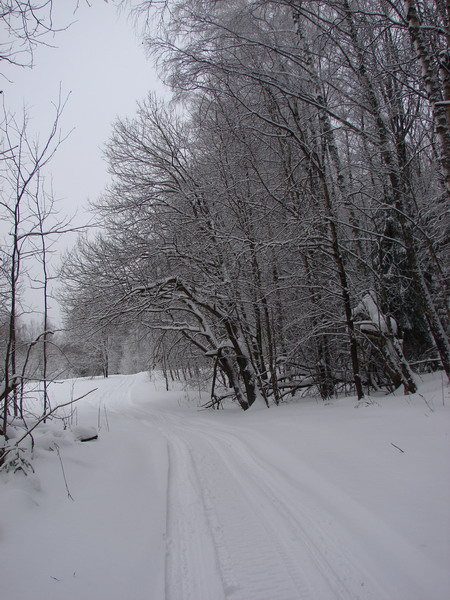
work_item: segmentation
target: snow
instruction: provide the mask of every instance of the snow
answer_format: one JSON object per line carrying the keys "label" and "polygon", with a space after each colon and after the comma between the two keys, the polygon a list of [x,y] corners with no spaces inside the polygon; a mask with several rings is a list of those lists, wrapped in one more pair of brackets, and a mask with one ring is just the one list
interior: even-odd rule
{"label": "snow", "polygon": [[[418,394],[380,396],[371,404],[355,408],[355,398],[342,398],[328,403],[306,398],[271,409],[242,411],[236,406],[217,411],[199,411],[199,397],[178,387],[166,393],[164,381],[142,374],[96,379],[71,380],[52,386],[52,406],[98,388],[66,411],[64,420],[44,423],[35,430],[35,475],[0,475],[0,571],[2,600],[96,600],[189,600],[439,600],[450,597],[450,482],[448,463],[450,444],[450,397],[440,374],[423,379]],[[76,432],[98,430],[99,439],[84,444],[76,440]]]}
{"label": "snow", "polygon": [[92,426],[76,426],[71,429],[76,439],[80,441],[89,441],[97,437],[98,433],[96,428]]}
{"label": "snow", "polygon": [[380,310],[376,299],[376,295],[374,291],[370,291],[363,297],[361,301],[354,310],[354,315],[368,315],[370,319],[358,322],[359,325],[362,331],[369,333],[380,332],[384,334],[391,332],[395,335],[398,333],[397,323],[393,317],[389,317],[389,325],[386,317]]}

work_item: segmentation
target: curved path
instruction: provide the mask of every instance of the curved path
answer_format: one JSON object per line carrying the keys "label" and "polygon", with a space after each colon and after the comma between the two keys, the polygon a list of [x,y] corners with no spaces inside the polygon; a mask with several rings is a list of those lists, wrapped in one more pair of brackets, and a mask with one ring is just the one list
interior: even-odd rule
{"label": "curved path", "polygon": [[165,600],[391,600],[404,594],[404,581],[408,579],[408,600],[427,598],[427,589],[422,574],[422,559],[406,541],[391,531],[384,523],[337,488],[310,472],[300,457],[292,457],[244,426],[236,428],[235,423],[220,419],[220,414],[183,410],[163,403],[151,404],[139,394],[139,382],[131,396],[131,414],[163,435],[167,441],[168,468],[166,531]]}
{"label": "curved path", "polygon": [[[350,474],[344,482],[322,467],[336,465],[341,476],[347,474],[341,463],[341,453],[349,459],[357,443],[354,439],[343,449],[344,438],[339,438],[336,456],[329,456],[333,443],[304,443],[300,454],[296,432],[335,431],[322,420],[338,412],[314,413],[307,427],[298,427],[299,412],[281,409],[274,414],[232,411],[202,412],[179,391],[167,393],[144,374],[131,376],[115,376],[106,380],[66,382],[54,388],[54,404],[98,386],[98,390],[81,401],[74,418],[81,424],[100,425],[99,441],[91,444],[58,443],[67,483],[74,501],[68,499],[57,454],[49,451],[49,438],[36,436],[36,467],[42,486],[32,490],[31,480],[0,488],[0,515],[11,514],[11,506],[18,506],[11,520],[0,519],[0,551],[7,548],[0,565],[4,600],[80,600],[267,600],[442,600],[447,579],[440,566],[397,526],[402,515],[379,509],[365,490],[362,502],[356,492],[364,485]],[[390,444],[378,445],[373,465],[385,467],[387,458],[378,459],[383,447],[392,450]],[[357,456],[355,466],[367,485],[371,477]],[[325,462],[303,453],[310,446],[322,452]],[[356,436],[367,415],[361,413],[352,435]],[[378,473],[376,481],[387,486],[389,474]],[[396,450],[388,460],[405,460]],[[385,519],[394,514],[394,527]]]}

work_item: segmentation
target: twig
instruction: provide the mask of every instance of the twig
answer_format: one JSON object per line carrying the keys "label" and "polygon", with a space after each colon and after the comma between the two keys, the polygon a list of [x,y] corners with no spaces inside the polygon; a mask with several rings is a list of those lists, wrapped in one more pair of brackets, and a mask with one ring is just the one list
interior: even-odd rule
{"label": "twig", "polygon": [[66,489],[68,496],[68,498],[74,501],[74,499],[71,494],[69,489],[66,477],[62,459],[60,453],[58,444],[55,443],[54,445],[60,462],[62,470],[64,480]]}
{"label": "twig", "polygon": [[109,422],[107,412],[106,406],[104,404],[104,411],[106,423],[107,431],[110,432]]}
{"label": "twig", "polygon": [[71,405],[87,396],[99,388],[94,388],[85,394],[66,403],[61,404],[55,407],[40,418],[38,420],[15,444],[16,446],[20,443],[43,421],[55,412],[61,408]]}
{"label": "twig", "polygon": [[427,406],[429,408],[430,412],[434,412],[434,410],[426,398],[423,394],[419,393],[418,395],[421,397]]}
{"label": "twig", "polygon": [[390,444],[393,446],[401,452],[401,453],[405,453],[405,451],[396,445],[392,443]]}
{"label": "twig", "polygon": [[55,407],[51,410],[46,413],[38,419],[34,425],[17,441],[14,444],[11,448],[5,450],[1,457],[3,461],[9,452],[18,447],[21,442],[29,435],[31,437],[31,432],[42,422],[55,412],[61,408],[71,405],[87,396],[99,388],[94,388],[83,395],[77,398],[73,399],[66,403],[61,404]]}

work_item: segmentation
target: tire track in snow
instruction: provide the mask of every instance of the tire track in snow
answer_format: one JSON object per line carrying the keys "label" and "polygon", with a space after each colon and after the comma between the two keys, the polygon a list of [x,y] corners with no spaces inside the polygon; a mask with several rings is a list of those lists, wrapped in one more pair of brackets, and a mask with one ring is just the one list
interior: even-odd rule
{"label": "tire track in snow", "polygon": [[[111,399],[126,397],[129,398],[134,385],[134,380],[131,380],[125,376],[111,376],[102,380],[102,385],[100,386],[92,400],[88,400],[93,406],[97,406],[100,408],[105,407],[112,412],[122,414],[123,410],[122,407],[118,408],[110,403]],[[92,380],[93,387],[95,387],[95,380]]]}
{"label": "tire track in snow", "polygon": [[[286,481],[274,478],[268,467],[262,467],[242,441],[235,438],[231,444],[228,436],[226,450],[220,437],[214,436],[214,446],[226,466],[230,469],[241,487],[243,494],[248,497],[251,492],[253,507],[261,522],[272,534],[273,545],[278,549],[292,578],[297,581],[302,577],[312,592],[310,596],[300,595],[299,598],[308,597],[335,600],[355,600],[361,598],[360,593],[363,584],[359,574],[341,548],[337,547],[316,522],[307,516],[298,499],[291,498]],[[372,598],[368,591],[363,594],[365,599]],[[376,596],[377,600],[381,600],[382,596]]]}
{"label": "tire track in snow", "polygon": [[[281,535],[270,523],[279,508],[269,501],[266,494],[252,486],[248,489],[250,480],[244,472],[244,478],[237,477],[234,464],[230,468],[215,446],[203,437],[202,432],[183,424],[167,414],[153,422],[166,435],[171,451],[171,468],[168,512],[167,599],[215,600],[224,597],[228,600],[321,600],[341,598],[337,593],[331,593],[321,571],[318,585],[316,577],[313,586],[309,585],[307,576],[314,568],[307,548],[295,553],[284,542],[285,532]],[[214,567],[208,571],[204,566],[200,570],[198,561],[202,562],[205,555],[204,548],[199,552],[195,548],[196,544],[205,545],[209,546],[208,555],[215,554]],[[213,577],[219,578],[223,592],[204,592],[205,581]],[[187,525],[192,521],[201,523],[203,537],[197,533],[192,538],[192,526]],[[263,497],[265,509],[262,513],[256,504]],[[189,501],[197,504],[196,515],[189,506]],[[190,479],[190,488],[186,495],[186,479]],[[345,599],[354,597],[346,594]]]}
{"label": "tire track in snow", "polygon": [[312,600],[319,596],[313,596],[302,571],[302,565],[297,564],[298,557],[294,558],[287,553],[281,542],[281,538],[269,523],[272,513],[261,515],[257,509],[257,503],[247,491],[247,484],[237,479],[234,471],[230,470],[221,456],[214,447],[202,440],[200,444],[196,442],[195,447],[190,449],[193,465],[199,479],[210,524],[218,555],[227,597],[231,600]]}
{"label": "tire track in snow", "polygon": [[358,561],[341,547],[338,539],[333,540],[320,523],[324,516],[318,508],[310,516],[306,507],[302,507],[302,493],[273,467],[260,460],[240,438],[219,425],[212,431],[204,430],[204,424],[190,422],[171,412],[155,410],[148,411],[135,407],[135,417],[150,421],[166,438],[169,450],[169,479],[167,505],[166,600],[388,600],[389,596],[377,584],[369,585],[368,574],[361,569]]}
{"label": "tire track in snow", "polygon": [[199,483],[196,478],[190,455],[181,439],[171,436],[164,432],[168,442],[169,464],[166,518],[166,553],[165,596],[166,600],[226,600],[215,547],[204,507]]}
{"label": "tire track in snow", "polygon": [[166,413],[160,420],[166,437],[184,439],[185,451],[191,455],[190,468],[195,470],[198,481],[198,493],[205,508],[216,550],[227,600],[306,600],[310,598],[324,600],[380,600],[390,598],[375,582],[369,582],[369,576],[354,558],[339,545],[339,540],[333,540],[320,524],[307,515],[299,500],[299,492],[277,472],[256,458],[245,443],[228,431],[205,432],[200,426],[196,427]]}
{"label": "tire track in snow", "polygon": [[[411,557],[411,547],[401,538],[397,536],[371,513],[331,486],[325,489],[320,485],[312,495],[295,480],[291,480],[285,473],[256,455],[246,443],[233,433],[219,425],[212,432],[206,431],[204,435],[222,456],[224,461],[240,473],[246,486],[249,479],[262,491],[262,496],[270,499],[275,509],[273,516],[278,518],[278,527],[292,533],[293,551],[297,545],[306,546],[317,567],[317,571],[325,576],[333,593],[331,598],[341,599],[388,600],[399,597],[402,593],[398,586],[401,577],[414,578],[416,585],[415,598],[424,598],[427,593],[420,576],[420,568],[413,573],[399,557]],[[334,531],[324,503],[313,500],[319,489],[322,496],[327,490],[332,498],[337,494],[336,500],[340,506],[350,504],[340,518],[348,519],[352,528],[351,538],[355,536],[353,525],[360,536],[369,537],[373,555],[362,559],[354,549],[350,550],[344,541],[347,537]],[[390,554],[393,569],[386,573],[385,562]],[[377,561],[381,555],[383,559],[381,564],[371,562],[373,557]],[[191,425],[191,430],[199,435],[200,430]],[[403,572],[399,580],[396,575],[399,569]],[[390,545],[386,546],[385,539],[390,539]],[[416,559],[417,566],[422,563]],[[368,528],[366,523],[373,523]]]}

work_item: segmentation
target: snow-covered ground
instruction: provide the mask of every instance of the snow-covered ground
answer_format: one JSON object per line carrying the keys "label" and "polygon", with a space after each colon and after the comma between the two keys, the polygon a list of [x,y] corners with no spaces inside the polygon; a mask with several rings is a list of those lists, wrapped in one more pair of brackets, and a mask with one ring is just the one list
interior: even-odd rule
{"label": "snow-covered ground", "polygon": [[79,426],[100,427],[99,440],[83,443],[53,422],[36,433],[35,476],[3,474],[0,478],[0,597],[4,600],[365,600],[443,600],[450,597],[450,397],[440,375],[424,379],[416,396],[386,396],[369,406],[355,407],[355,398],[344,398],[328,404],[305,399],[270,409],[254,407],[244,414],[238,407],[219,411],[198,411],[196,398],[179,389],[166,393],[163,385],[144,374],[54,384],[52,391],[55,401],[64,402],[95,387],[99,389],[79,402],[73,419]]}

